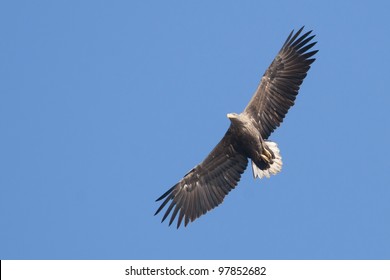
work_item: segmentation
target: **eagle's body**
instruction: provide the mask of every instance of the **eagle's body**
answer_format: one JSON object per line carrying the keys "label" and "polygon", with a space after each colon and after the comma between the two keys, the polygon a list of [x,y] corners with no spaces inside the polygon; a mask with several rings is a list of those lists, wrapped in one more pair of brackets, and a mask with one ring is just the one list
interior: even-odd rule
{"label": "eagle's body", "polygon": [[158,213],[170,202],[169,206],[162,219],[164,221],[173,210],[169,224],[171,224],[179,213],[177,227],[184,221],[185,225],[222,203],[225,196],[236,186],[247,166],[249,158],[252,162],[253,177],[263,178],[280,172],[282,165],[281,157],[276,143],[267,140],[271,133],[279,126],[288,110],[293,105],[300,86],[315,58],[311,58],[317,51],[306,52],[317,43],[309,43],[314,36],[309,36],[310,31],[298,38],[303,28],[296,33],[291,32],[282,48],[263,76],[259,86],[252,98],[243,112],[239,114],[231,113],[227,115],[231,122],[230,126],[222,139],[204,160],[185,175],[183,179],[161,196],[157,201],[166,198],[156,212]]}
{"label": "eagle's body", "polygon": [[281,170],[282,164],[281,158],[276,143],[264,140],[256,126],[256,122],[251,117],[244,113],[240,114],[231,113],[227,115],[231,122],[230,128],[234,137],[234,141],[232,141],[242,153],[252,160],[252,167],[254,178],[258,177],[262,178],[264,176],[269,177],[270,174],[276,174]]}

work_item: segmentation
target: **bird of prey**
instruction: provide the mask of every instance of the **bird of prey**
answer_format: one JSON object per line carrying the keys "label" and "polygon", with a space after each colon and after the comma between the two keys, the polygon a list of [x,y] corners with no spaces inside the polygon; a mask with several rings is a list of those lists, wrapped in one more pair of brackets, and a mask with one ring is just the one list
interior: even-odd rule
{"label": "bird of prey", "polygon": [[289,109],[294,103],[300,87],[311,65],[316,59],[312,57],[319,51],[310,49],[318,42],[311,42],[315,35],[310,35],[312,31],[307,32],[302,35],[303,27],[295,33],[291,32],[277,55],[264,74],[257,89],[249,103],[241,114],[231,113],[226,115],[230,120],[230,126],[222,139],[203,161],[192,169],[176,184],[155,201],[164,200],[154,215],[157,215],[167,204],[168,207],[163,217],[162,222],[171,214],[169,224],[170,226],[177,216],[177,229],[183,221],[185,226],[222,203],[225,196],[236,186],[245,170],[250,158],[254,178],[269,177],[281,171],[282,161],[277,143],[268,140],[269,136],[282,122]]}

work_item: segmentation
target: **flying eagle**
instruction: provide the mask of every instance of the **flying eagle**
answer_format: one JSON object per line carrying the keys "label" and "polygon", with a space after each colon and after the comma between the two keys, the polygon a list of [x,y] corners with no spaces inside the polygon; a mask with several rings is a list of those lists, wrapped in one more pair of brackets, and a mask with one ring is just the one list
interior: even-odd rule
{"label": "flying eagle", "polygon": [[268,140],[270,135],[282,122],[289,109],[293,105],[300,86],[306,76],[311,64],[316,60],[312,58],[318,50],[309,51],[317,42],[310,42],[315,36],[310,31],[300,36],[303,27],[294,34],[294,29],[290,34],[277,55],[263,76],[257,89],[249,103],[241,114],[232,113],[226,114],[231,122],[230,126],[222,139],[206,158],[202,162],[187,173],[180,181],[155,201],[164,200],[157,210],[155,216],[167,205],[169,205],[163,217],[162,222],[171,214],[169,225],[173,222],[178,214],[177,227],[178,229],[184,219],[185,226],[222,203],[225,196],[236,186],[247,166],[249,158],[252,162],[252,169],[254,178],[270,177],[281,171],[282,161],[277,143]]}

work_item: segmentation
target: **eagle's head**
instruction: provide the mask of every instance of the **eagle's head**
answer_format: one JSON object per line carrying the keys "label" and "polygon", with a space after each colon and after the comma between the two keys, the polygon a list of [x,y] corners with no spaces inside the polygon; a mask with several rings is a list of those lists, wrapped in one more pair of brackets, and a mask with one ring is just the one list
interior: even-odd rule
{"label": "eagle's head", "polygon": [[240,125],[241,126],[246,124],[249,120],[246,116],[242,114],[232,113],[228,113],[227,116],[230,120],[232,124],[236,125]]}

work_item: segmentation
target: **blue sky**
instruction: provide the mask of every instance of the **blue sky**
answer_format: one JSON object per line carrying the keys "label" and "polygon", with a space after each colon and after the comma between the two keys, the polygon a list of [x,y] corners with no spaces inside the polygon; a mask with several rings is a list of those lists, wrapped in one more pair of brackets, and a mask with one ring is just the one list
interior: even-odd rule
{"label": "blue sky", "polygon": [[[384,1],[261,1],[0,1],[0,259],[390,259],[390,150],[388,68],[390,43],[388,14],[390,3]],[[302,26],[315,31],[319,52],[295,103],[282,125],[271,137],[280,147],[284,163],[282,172],[270,179],[254,180],[248,168],[238,187],[227,196],[223,204],[187,227],[178,229],[160,223],[162,215],[152,216],[159,204],[155,200],[209,153],[224,134],[229,124],[226,113],[241,112],[251,97],[261,77],[291,30]]]}

